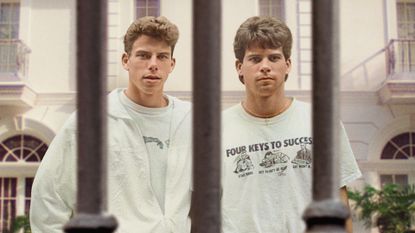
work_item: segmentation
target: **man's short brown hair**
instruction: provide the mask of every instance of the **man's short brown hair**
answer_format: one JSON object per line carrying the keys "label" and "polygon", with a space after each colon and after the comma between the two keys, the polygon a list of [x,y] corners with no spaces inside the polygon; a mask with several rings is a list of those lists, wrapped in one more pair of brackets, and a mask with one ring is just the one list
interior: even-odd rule
{"label": "man's short brown hair", "polygon": [[133,22],[129,27],[124,37],[124,51],[130,56],[133,44],[141,35],[145,35],[166,42],[171,48],[171,55],[173,55],[174,48],[179,36],[179,32],[177,26],[171,22],[165,17],[162,16],[158,17],[151,16],[147,16],[138,19]]}
{"label": "man's short brown hair", "polygon": [[242,63],[244,58],[246,49],[250,46],[254,44],[260,45],[263,48],[272,48],[274,49],[282,47],[283,52],[285,59],[289,59],[291,55],[292,41],[292,35],[290,30],[285,23],[275,18],[267,16],[263,17],[256,16],[248,18],[244,23],[243,22],[240,26],[235,36],[233,45],[234,49],[235,57]]}

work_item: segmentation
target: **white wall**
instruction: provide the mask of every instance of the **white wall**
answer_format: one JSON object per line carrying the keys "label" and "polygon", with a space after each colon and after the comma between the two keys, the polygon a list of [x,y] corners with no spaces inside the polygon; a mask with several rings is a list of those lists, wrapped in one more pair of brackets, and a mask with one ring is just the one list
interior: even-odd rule
{"label": "white wall", "polygon": [[75,90],[74,74],[75,62],[75,4],[74,0],[63,1],[47,0],[35,0],[31,2],[31,9],[29,25],[22,25],[22,27],[26,26],[30,28],[30,34],[27,43],[32,51],[30,55],[29,72],[28,71],[30,86],[37,92],[66,92]]}
{"label": "white wall", "polygon": [[383,0],[367,0],[363,1],[355,0],[340,0],[340,17],[341,29],[340,33],[341,43],[341,70],[346,71],[359,63],[385,46],[384,37]]}

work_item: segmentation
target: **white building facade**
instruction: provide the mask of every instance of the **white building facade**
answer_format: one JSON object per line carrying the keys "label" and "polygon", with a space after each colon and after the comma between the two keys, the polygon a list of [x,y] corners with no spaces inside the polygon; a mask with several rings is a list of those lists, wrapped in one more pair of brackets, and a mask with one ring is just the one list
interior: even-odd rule
{"label": "white building facade", "polygon": [[[38,166],[48,146],[66,119],[76,109],[76,75],[75,71],[76,57],[76,0],[0,0],[0,232],[7,232],[14,217],[28,213],[31,185]],[[341,116],[344,123],[357,160],[364,176],[354,183],[352,187],[361,187],[367,183],[380,188],[384,183],[415,184],[415,0],[340,0],[341,75]],[[305,101],[310,101],[311,78],[311,0],[222,0],[222,104],[224,109],[243,99],[243,87],[239,81],[234,67],[233,38],[238,27],[246,18],[256,15],[272,15],[282,18],[292,30],[294,41],[292,55],[293,68],[286,84],[288,94]],[[166,91],[182,99],[191,99],[192,75],[192,0],[108,0],[108,91],[118,87],[125,87],[127,83],[127,74],[121,66],[121,56],[123,52],[122,37],[130,23],[137,17],[148,15],[164,15],[179,26],[180,37],[175,50],[176,66],[166,85]],[[370,232],[365,230],[356,223],[356,232]],[[98,40],[104,38],[84,38]]]}

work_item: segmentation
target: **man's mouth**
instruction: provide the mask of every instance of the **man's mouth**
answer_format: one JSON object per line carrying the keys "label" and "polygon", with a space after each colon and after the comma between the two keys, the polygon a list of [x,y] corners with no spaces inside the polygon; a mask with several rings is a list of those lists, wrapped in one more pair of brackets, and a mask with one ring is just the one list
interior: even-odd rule
{"label": "man's mouth", "polygon": [[157,76],[156,76],[148,75],[150,76],[145,76],[144,79],[151,80],[160,80],[161,78]]}
{"label": "man's mouth", "polygon": [[256,80],[259,81],[271,80],[275,80],[271,77],[266,76],[264,77],[260,77]]}

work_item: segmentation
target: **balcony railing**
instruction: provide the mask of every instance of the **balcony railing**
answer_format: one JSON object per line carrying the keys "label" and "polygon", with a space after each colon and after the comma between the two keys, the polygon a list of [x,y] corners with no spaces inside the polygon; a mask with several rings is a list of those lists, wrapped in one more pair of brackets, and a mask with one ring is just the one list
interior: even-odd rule
{"label": "balcony railing", "polygon": [[379,89],[383,83],[389,80],[403,79],[408,80],[415,80],[415,39],[392,39],[385,47],[376,52],[354,67],[342,75],[342,89],[359,89],[370,90]]}
{"label": "balcony railing", "polygon": [[394,74],[408,72],[415,72],[415,40],[411,39],[392,39],[386,48],[386,53],[388,65],[387,69],[388,73],[388,76],[392,76]]}
{"label": "balcony railing", "polygon": [[0,39],[0,81],[5,82],[22,81],[26,80],[28,64],[29,64],[29,57],[28,55],[31,51],[23,42],[17,39],[8,40]]}

